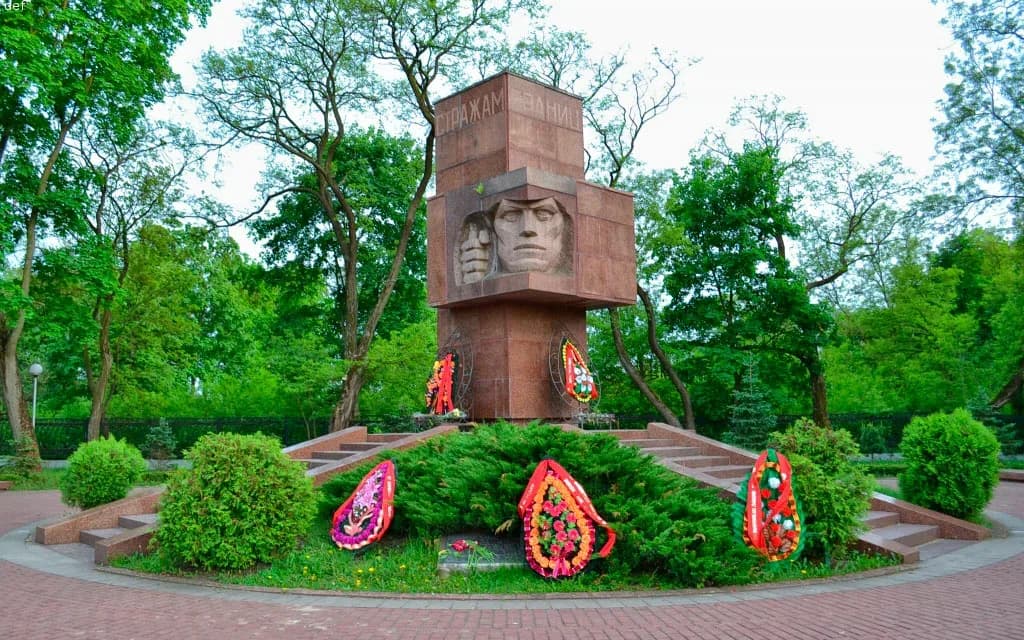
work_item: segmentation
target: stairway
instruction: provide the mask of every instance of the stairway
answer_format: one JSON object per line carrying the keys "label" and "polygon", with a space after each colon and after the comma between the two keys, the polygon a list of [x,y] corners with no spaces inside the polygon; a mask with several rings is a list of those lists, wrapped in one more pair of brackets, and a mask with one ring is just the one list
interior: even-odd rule
{"label": "stairway", "polygon": [[390,448],[386,445],[415,434],[407,433],[392,433],[388,434],[365,434],[365,441],[359,442],[346,441],[337,443],[337,449],[314,450],[307,452],[309,457],[299,458],[293,458],[305,464],[309,470],[315,469],[336,463],[354,456],[365,459],[367,451],[374,453]]}
{"label": "stairway", "polygon": [[307,468],[306,475],[312,479],[315,486],[319,486],[335,475],[348,470],[391,450],[403,450],[416,446],[426,440],[444,434],[459,431],[458,424],[443,424],[421,432],[409,433],[370,434],[365,427],[353,427],[308,441],[284,448],[283,452],[291,458],[304,463]]}
{"label": "stairway", "polygon": [[[905,565],[940,555],[988,537],[988,529],[881,494],[875,493],[872,498],[870,509],[863,517],[865,531],[859,536],[858,547],[865,550],[897,554]],[[638,447],[641,452],[651,455],[667,468],[694,479],[702,485],[717,488],[724,499],[735,500],[741,484],[751,470],[756,457],[753,453],[701,436],[693,432],[653,422],[644,430],[617,430],[601,431],[619,439],[621,445]]]}
{"label": "stairway", "polygon": [[84,529],[79,532],[79,542],[91,546],[94,550],[94,563],[107,565],[112,557],[137,553],[145,553],[148,549],[149,542],[158,525],[158,514],[153,512],[117,516],[117,526],[93,529]]}

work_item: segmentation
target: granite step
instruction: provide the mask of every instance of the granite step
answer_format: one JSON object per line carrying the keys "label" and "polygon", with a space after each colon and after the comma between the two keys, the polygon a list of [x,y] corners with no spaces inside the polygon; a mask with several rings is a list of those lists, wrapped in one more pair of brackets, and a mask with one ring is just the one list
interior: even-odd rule
{"label": "granite step", "polygon": [[116,527],[89,529],[79,531],[79,542],[91,546],[100,541],[118,536],[134,529],[138,529],[146,526],[156,524],[159,517],[157,513],[145,513],[141,514],[119,515]]}
{"label": "granite step", "polygon": [[341,460],[363,452],[357,451],[337,450],[339,451],[319,451],[312,454],[314,459],[318,459],[326,461],[333,460]]}
{"label": "granite step", "polygon": [[[690,468],[699,469],[710,467],[716,467],[727,466],[730,462],[730,458],[726,456],[711,456],[693,455],[685,458],[673,459],[673,462],[681,466]],[[749,468],[745,470],[749,471]]]}
{"label": "granite step", "polygon": [[631,438],[627,439],[620,439],[619,443],[623,446],[635,446],[644,449],[655,447],[669,447],[676,446],[676,442],[670,439],[648,438]]}
{"label": "granite step", "polygon": [[156,523],[159,516],[155,513],[147,513],[143,514],[121,515],[118,520],[118,526],[125,529],[133,529]]}
{"label": "granite step", "polygon": [[894,541],[909,547],[918,547],[932,541],[939,539],[939,527],[934,525],[922,525],[901,523],[872,529],[873,533],[885,539]]}
{"label": "granite step", "polygon": [[862,520],[869,529],[875,529],[889,526],[899,524],[901,520],[899,514],[894,512],[884,511],[868,510],[862,518]]}
{"label": "granite step", "polygon": [[665,459],[689,459],[695,456],[699,456],[700,450],[696,447],[674,446],[660,446],[658,447],[647,447],[641,448],[641,452]]}
{"label": "granite step", "polygon": [[[700,469],[702,473],[718,478],[735,481],[737,483],[741,482],[751,470],[751,466],[739,465],[723,465],[721,466],[704,467]],[[685,467],[685,460],[671,460]]]}
{"label": "granite step", "polygon": [[339,450],[344,451],[359,452],[374,449],[379,447],[384,443],[376,442],[365,442],[361,443],[357,442],[348,442],[339,444]]}
{"label": "granite step", "polygon": [[114,537],[124,533],[129,529],[121,527],[116,527],[112,528],[88,529],[79,532],[79,542],[92,546],[99,541]]}
{"label": "granite step", "polygon": [[306,468],[309,469],[315,468],[329,463],[328,459],[307,458],[305,459],[297,459],[298,462],[305,464]]}
{"label": "granite step", "polygon": [[377,433],[375,434],[369,434],[365,437],[368,443],[374,443],[379,446],[381,444],[393,442],[415,434],[411,433]]}

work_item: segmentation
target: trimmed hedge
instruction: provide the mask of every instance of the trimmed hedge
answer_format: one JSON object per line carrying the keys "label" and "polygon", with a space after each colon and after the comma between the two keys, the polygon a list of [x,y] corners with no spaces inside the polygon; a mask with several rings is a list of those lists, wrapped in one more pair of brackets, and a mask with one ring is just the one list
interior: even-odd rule
{"label": "trimmed hedge", "polygon": [[305,474],[304,465],[283,455],[279,440],[264,435],[210,434],[202,437],[185,455],[192,463],[192,469],[179,471],[173,475],[161,504],[160,525],[153,538],[153,543],[162,559],[177,567],[205,570],[235,570],[251,568],[258,563],[267,562],[294,548],[296,542],[308,533],[316,507],[316,500],[311,480]]}
{"label": "trimmed hedge", "polygon": [[979,515],[991,499],[998,480],[999,468],[999,443],[991,429],[973,418],[966,409],[958,409],[949,414],[939,413],[913,420],[904,432],[900,447],[907,469],[899,475],[900,492],[907,501],[960,518],[972,518]]}
{"label": "trimmed hedge", "polygon": [[125,441],[114,438],[99,438],[80,445],[68,459],[68,469],[58,482],[65,504],[86,509],[124,498],[128,492],[141,478],[148,466],[138,449]]}

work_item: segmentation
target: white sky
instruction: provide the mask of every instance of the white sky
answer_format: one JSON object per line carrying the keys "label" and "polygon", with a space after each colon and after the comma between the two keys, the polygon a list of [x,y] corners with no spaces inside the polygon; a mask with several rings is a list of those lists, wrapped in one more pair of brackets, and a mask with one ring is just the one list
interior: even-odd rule
{"label": "white sky", "polygon": [[[929,173],[934,149],[933,124],[946,80],[942,62],[953,43],[946,28],[938,24],[944,12],[927,0],[675,0],[553,0],[552,20],[561,27],[585,31],[598,49],[630,48],[632,55],[642,56],[654,46],[703,60],[682,73],[683,96],[641,138],[636,157],[652,168],[680,168],[708,128],[723,128],[729,112],[739,99],[758,94],[777,94],[785,97],[785,107],[806,112],[813,136],[853,150],[861,162],[870,163],[886,152],[894,153],[921,175]],[[242,0],[223,0],[216,4],[207,29],[192,33],[173,61],[187,85],[191,66],[206,47],[225,48],[239,44],[239,27],[233,13]],[[254,185],[261,167],[245,161],[222,174],[230,188],[223,191],[225,201],[243,210],[259,200]]]}

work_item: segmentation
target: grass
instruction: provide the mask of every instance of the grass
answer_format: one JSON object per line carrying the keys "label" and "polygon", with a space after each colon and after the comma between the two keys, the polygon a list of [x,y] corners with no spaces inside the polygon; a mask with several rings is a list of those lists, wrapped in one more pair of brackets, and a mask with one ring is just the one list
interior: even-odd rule
{"label": "grass", "polygon": [[[436,573],[440,541],[429,539],[404,539],[387,541],[355,553],[338,549],[329,538],[329,529],[326,523],[318,523],[306,544],[269,565],[246,572],[197,573],[177,570],[164,564],[157,554],[122,557],[111,561],[114,566],[138,571],[208,579],[226,584],[282,589],[304,589],[347,592],[384,592],[418,594],[539,594],[658,590],[664,588],[656,575],[635,576],[608,571],[604,561],[595,557],[586,570],[571,578],[558,580],[541,579],[525,565],[488,571],[474,571],[442,577]],[[834,577],[899,564],[894,558],[852,553],[847,559],[831,567],[802,560],[774,565],[757,574],[752,583],[764,583]]]}
{"label": "grass", "polygon": [[[62,469],[51,469],[47,468],[39,472],[24,476],[17,474],[0,472],[0,480],[9,480],[14,483],[10,489],[15,491],[22,490],[59,490],[59,481],[66,471]],[[151,470],[144,473],[141,479],[135,486],[152,486],[165,484],[170,476],[174,471]]]}

